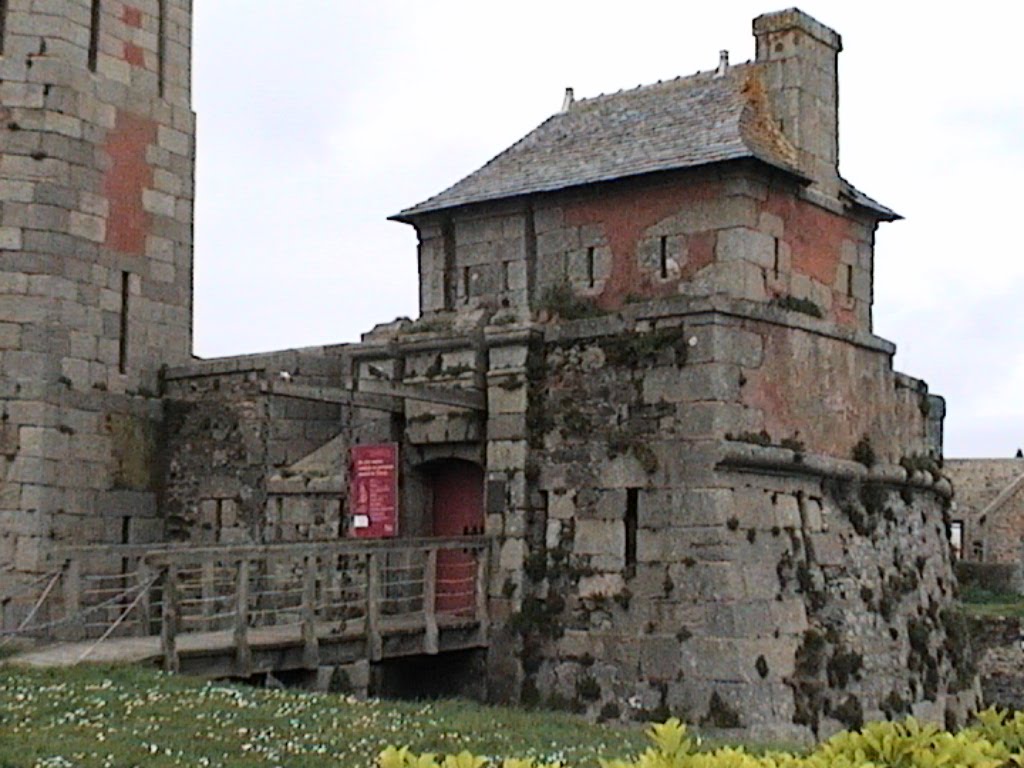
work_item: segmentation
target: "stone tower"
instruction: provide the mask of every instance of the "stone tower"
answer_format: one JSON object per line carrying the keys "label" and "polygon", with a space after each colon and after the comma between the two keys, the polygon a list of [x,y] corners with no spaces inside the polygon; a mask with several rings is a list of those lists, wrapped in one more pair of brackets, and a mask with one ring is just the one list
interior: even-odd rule
{"label": "stone tower", "polygon": [[0,572],[39,573],[54,550],[65,544],[118,543],[155,540],[163,533],[155,518],[154,461],[161,407],[158,395],[160,368],[190,360],[191,340],[194,117],[190,104],[191,0],[5,0],[0,3]]}

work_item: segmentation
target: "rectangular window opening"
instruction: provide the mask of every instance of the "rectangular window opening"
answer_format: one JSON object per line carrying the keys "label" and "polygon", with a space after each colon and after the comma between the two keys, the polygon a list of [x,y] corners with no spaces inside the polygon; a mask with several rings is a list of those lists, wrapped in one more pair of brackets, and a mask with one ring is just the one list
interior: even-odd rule
{"label": "rectangular window opening", "polygon": [[669,275],[668,266],[668,238],[664,236],[660,240],[660,250],[659,259],[660,275],[661,279],[667,279]]}
{"label": "rectangular window opening", "polygon": [[463,267],[462,272],[462,282],[464,299],[468,301],[471,297],[471,272],[469,267]]}
{"label": "rectangular window opening", "polygon": [[774,238],[774,252],[773,269],[774,277],[778,279],[780,272],[780,242],[778,238]]}
{"label": "rectangular window opening", "polygon": [[510,291],[511,278],[511,262],[503,262],[502,267],[503,267],[502,274],[502,290],[506,292]]}
{"label": "rectangular window opening", "polygon": [[846,269],[847,297],[852,298],[853,294],[854,269],[852,265],[847,265]]}
{"label": "rectangular window opening", "polygon": [[121,291],[121,306],[119,322],[119,345],[118,360],[119,372],[123,374],[127,373],[128,357],[129,331],[130,291],[130,272],[122,272]]}
{"label": "rectangular window opening", "polygon": [[625,550],[624,554],[625,570],[625,577],[630,578],[636,575],[637,554],[638,508],[639,490],[631,487],[627,492],[626,506],[624,523],[625,527]]}
{"label": "rectangular window opening", "polygon": [[99,51],[101,19],[101,0],[92,0],[90,27],[90,36],[88,54],[88,67],[90,71],[96,72],[97,68]]}
{"label": "rectangular window opening", "polygon": [[949,541],[955,559],[961,559],[963,555],[964,524],[962,520],[955,520],[950,522],[949,527]]}
{"label": "rectangular window opening", "polygon": [[596,285],[595,251],[595,247],[589,247],[587,250],[586,264],[587,280],[588,287],[592,288]]}
{"label": "rectangular window opening", "polygon": [[158,0],[158,29],[157,36],[158,80],[158,94],[162,99],[165,94],[166,54],[166,0]]}

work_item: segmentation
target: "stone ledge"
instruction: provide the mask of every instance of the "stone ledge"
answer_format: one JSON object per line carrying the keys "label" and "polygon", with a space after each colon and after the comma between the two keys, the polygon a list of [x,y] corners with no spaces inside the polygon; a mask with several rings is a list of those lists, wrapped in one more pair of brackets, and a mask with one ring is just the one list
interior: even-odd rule
{"label": "stone ledge", "polygon": [[841,328],[830,322],[758,302],[728,299],[723,297],[697,298],[681,296],[629,304],[617,312],[603,316],[574,321],[566,321],[544,328],[545,342],[561,342],[610,335],[632,330],[641,321],[655,322],[676,318],[730,317],[768,323],[827,337],[891,356],[896,352],[895,344],[872,334]]}
{"label": "stone ledge", "polygon": [[325,358],[325,347],[304,347],[263,353],[199,360],[189,364],[167,368],[164,373],[164,379],[169,381],[233,373],[262,372],[276,368],[289,368],[302,363],[303,358]]}
{"label": "stone ledge", "polygon": [[869,468],[855,461],[814,454],[806,454],[783,448],[737,443],[729,443],[715,468],[738,471],[763,472],[848,480],[858,480],[896,486],[908,486],[932,492],[945,499],[952,499],[952,485],[944,478],[936,482],[926,473],[916,472],[909,476],[902,466],[891,464],[877,464]]}

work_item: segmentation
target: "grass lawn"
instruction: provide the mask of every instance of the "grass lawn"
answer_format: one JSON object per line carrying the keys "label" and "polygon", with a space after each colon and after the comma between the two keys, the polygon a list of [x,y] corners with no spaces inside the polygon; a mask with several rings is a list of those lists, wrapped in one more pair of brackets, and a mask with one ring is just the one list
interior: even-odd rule
{"label": "grass lawn", "polygon": [[961,597],[964,610],[969,615],[981,617],[997,617],[1020,618],[1024,617],[1024,596],[1009,594],[996,593],[976,587],[968,587],[963,590]]}
{"label": "grass lawn", "polygon": [[416,752],[453,753],[466,749],[480,755],[530,757],[596,767],[596,756],[613,757],[635,754],[646,744],[641,731],[589,725],[568,715],[492,708],[462,701],[421,703],[357,702],[344,696],[258,689],[169,676],[143,669],[82,667],[72,670],[34,671],[0,667],[0,768],[175,766],[337,766],[362,768],[374,765],[376,756],[386,745],[409,746]]}

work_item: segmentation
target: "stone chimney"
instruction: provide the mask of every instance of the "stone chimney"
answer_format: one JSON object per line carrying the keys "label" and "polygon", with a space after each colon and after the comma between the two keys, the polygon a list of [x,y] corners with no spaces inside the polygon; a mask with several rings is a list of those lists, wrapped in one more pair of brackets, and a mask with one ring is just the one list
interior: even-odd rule
{"label": "stone chimney", "polygon": [[793,8],[760,16],[753,21],[753,30],[756,41],[756,61],[765,67],[770,104],[783,132],[799,151],[801,169],[814,180],[814,189],[835,199],[839,190],[838,163],[838,87],[837,71],[838,55],[842,48],[841,36],[798,9]]}

